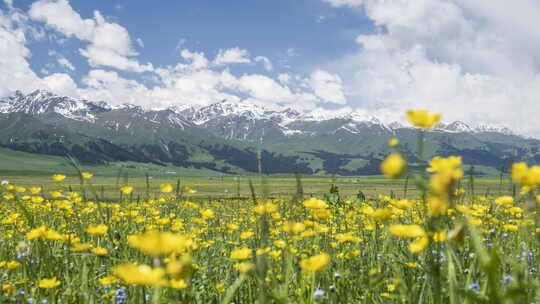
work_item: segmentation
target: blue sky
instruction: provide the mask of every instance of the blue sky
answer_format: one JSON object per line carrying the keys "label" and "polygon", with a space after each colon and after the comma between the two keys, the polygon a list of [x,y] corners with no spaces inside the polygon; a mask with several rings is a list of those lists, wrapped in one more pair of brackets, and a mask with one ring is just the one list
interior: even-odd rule
{"label": "blue sky", "polygon": [[[119,24],[126,28],[135,43],[139,38],[144,46],[134,43],[135,50],[140,54],[136,58],[142,62],[150,62],[155,66],[164,66],[175,65],[179,60],[179,51],[184,48],[194,52],[202,52],[211,57],[216,56],[219,50],[237,47],[247,50],[251,53],[267,57],[273,64],[272,75],[291,71],[307,73],[324,63],[356,51],[359,47],[354,40],[358,34],[372,32],[373,22],[360,12],[341,8],[334,8],[323,2],[307,0],[249,1],[216,1],[208,0],[186,1],[151,1],[133,0],[131,1],[70,1],[71,7],[80,14],[82,18],[92,18],[94,10],[99,10],[108,20]],[[70,73],[79,79],[92,68],[81,57],[77,50],[86,44],[76,39],[68,39],[62,45],[46,39],[31,40],[28,45],[32,50],[32,55],[29,59],[32,68],[37,71],[44,68],[50,72],[63,72],[65,69],[54,62],[49,55],[50,49],[58,52],[78,68]],[[257,66],[236,66],[231,72],[239,74],[257,71]],[[15,1],[13,6],[27,12],[34,1]],[[135,77],[143,82],[145,78]]]}
{"label": "blue sky", "polygon": [[187,105],[207,105],[223,99],[275,108],[291,107],[301,111],[311,111],[326,115],[354,111],[366,116],[375,116],[385,121],[404,121],[403,113],[408,109],[423,108],[442,113],[445,121],[461,120],[474,126],[484,124],[509,127],[521,134],[540,136],[540,121],[530,119],[531,113],[540,112],[540,30],[537,25],[540,3],[535,0],[474,0],[322,0],[148,1],[2,0],[0,6],[0,71],[0,96],[6,96],[17,90],[28,92],[39,88],[74,97],[118,103],[128,102],[151,108]]}

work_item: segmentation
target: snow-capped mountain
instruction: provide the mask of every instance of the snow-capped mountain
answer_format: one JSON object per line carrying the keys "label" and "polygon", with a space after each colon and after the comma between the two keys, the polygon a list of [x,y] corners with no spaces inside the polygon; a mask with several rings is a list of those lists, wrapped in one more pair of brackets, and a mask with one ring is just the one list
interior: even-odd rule
{"label": "snow-capped mountain", "polygon": [[[407,127],[398,122],[385,123],[376,117],[359,112],[335,113],[324,111],[300,112],[290,108],[279,110],[269,110],[260,105],[237,101],[223,100],[207,106],[178,105],[163,109],[146,110],[140,106],[131,104],[111,105],[102,101],[97,102],[77,99],[65,96],[60,96],[44,90],[38,90],[26,95],[18,91],[11,96],[0,100],[0,113],[13,113],[20,112],[35,116],[57,114],[68,119],[93,123],[100,118],[106,117],[108,125],[118,128],[122,123],[108,117],[105,113],[114,112],[122,112],[142,116],[145,120],[158,124],[165,123],[170,126],[183,128],[197,126],[211,130],[216,134],[227,139],[249,140],[254,141],[266,136],[280,134],[284,136],[313,135],[313,124],[329,125],[331,129],[319,128],[318,132],[334,133],[340,131],[356,134],[363,132],[368,128],[374,128],[386,132],[390,132]],[[506,135],[515,135],[509,128],[489,125],[483,125],[472,127],[461,121],[456,121],[451,123],[441,123],[435,130],[440,132],[461,133],[500,133]],[[335,124],[327,124],[331,121],[340,122]],[[130,122],[123,122],[128,127]]]}
{"label": "snow-capped mountain", "polygon": [[[262,150],[264,172],[275,173],[291,173],[295,172],[352,175],[379,174],[380,162],[389,154],[388,139],[395,137],[400,139],[402,153],[414,156],[416,143],[416,129],[400,122],[386,122],[364,112],[335,112],[321,110],[302,112],[289,108],[276,110],[245,102],[223,100],[207,106],[179,105],[163,109],[148,109],[132,104],[112,105],[107,103],[72,98],[38,90],[26,95],[19,92],[0,100],[0,147],[27,152],[64,156],[68,154],[87,164],[103,164],[116,161],[150,162],[162,165],[171,164],[183,167],[202,168],[230,173],[257,172],[256,151]],[[437,155],[461,155],[465,164],[482,166],[494,172],[502,167],[510,156],[532,163],[540,161],[540,141],[515,135],[507,128],[488,125],[472,126],[460,121],[442,123],[429,131],[430,157]]]}
{"label": "snow-capped mountain", "polygon": [[485,124],[481,124],[474,129],[474,131],[480,133],[484,132],[489,133],[499,133],[505,135],[515,135],[515,133],[510,129],[506,127],[502,126],[491,125]]}
{"label": "snow-capped mountain", "polygon": [[25,95],[18,91],[13,95],[5,99],[0,101],[0,113],[9,113],[22,112],[33,116],[44,115],[52,113],[56,113],[68,118],[76,120],[91,121],[95,119],[94,113],[102,112],[110,110],[110,106],[103,102],[92,102],[84,100],[79,100],[64,96],[59,96],[44,90],[37,90],[29,94]]}

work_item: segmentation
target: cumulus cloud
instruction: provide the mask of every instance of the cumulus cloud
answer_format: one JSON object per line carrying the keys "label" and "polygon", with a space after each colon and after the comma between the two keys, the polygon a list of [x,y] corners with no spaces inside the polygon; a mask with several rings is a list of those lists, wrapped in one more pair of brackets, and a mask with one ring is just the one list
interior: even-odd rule
{"label": "cumulus cloud", "polygon": [[187,49],[184,49],[180,51],[180,56],[184,59],[191,62],[189,66],[183,66],[181,65],[177,67],[183,67],[187,68],[188,67],[194,69],[199,69],[206,68],[209,66],[209,62],[204,53],[192,52]]}
{"label": "cumulus cloud", "polygon": [[216,65],[234,64],[235,63],[239,64],[244,63],[250,63],[251,61],[249,57],[249,53],[247,50],[236,47],[224,50],[220,49],[216,57],[213,62]]}
{"label": "cumulus cloud", "polygon": [[[354,7],[361,10],[381,29],[372,34],[358,35],[357,40],[360,47],[358,51],[334,62],[333,68],[343,76],[350,105],[358,108],[367,109],[382,116],[398,119],[403,117],[403,112],[410,108],[425,108],[442,112],[448,120],[463,120],[472,124],[488,123],[506,125],[521,133],[540,136],[540,124],[529,121],[530,113],[540,111],[540,104],[536,100],[540,93],[539,75],[540,55],[537,51],[540,46],[540,30],[536,25],[540,9],[540,3],[535,1],[519,0],[513,2],[480,0],[475,1],[455,0],[412,1],[392,0],[382,1],[372,0],[323,0],[334,6]],[[508,16],[520,16],[515,19]]]}
{"label": "cumulus cloud", "polygon": [[25,46],[26,40],[24,24],[21,24],[19,17],[13,14],[5,13],[0,10],[0,96],[6,95],[18,88],[26,89],[34,85],[39,79],[31,69],[26,59],[31,55],[30,50]]}
{"label": "cumulus cloud", "polygon": [[325,71],[321,70],[315,70],[311,75],[309,80],[309,84],[315,93],[322,101],[331,103],[340,104],[346,104],[346,99],[344,93],[343,94],[342,82],[341,78],[335,74],[331,74]]}
{"label": "cumulus cloud", "polygon": [[106,21],[99,11],[94,11],[94,16],[90,19],[83,19],[71,6],[67,0],[41,0],[33,3],[29,11],[29,15],[32,19],[43,22],[49,27],[63,34],[68,37],[75,37],[79,39],[90,43],[86,49],[79,50],[82,55],[88,58],[89,64],[94,67],[101,66],[107,66],[122,70],[137,72],[151,71],[153,68],[151,64],[141,64],[136,60],[130,57],[138,55],[133,49],[130,36],[127,30],[118,24]]}

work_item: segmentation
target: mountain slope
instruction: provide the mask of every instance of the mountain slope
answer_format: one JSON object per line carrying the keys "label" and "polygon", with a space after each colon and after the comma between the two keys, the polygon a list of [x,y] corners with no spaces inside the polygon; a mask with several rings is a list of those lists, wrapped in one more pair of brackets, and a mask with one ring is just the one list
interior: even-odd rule
{"label": "mountain slope", "polygon": [[[148,110],[129,104],[113,106],[106,103],[75,99],[43,91],[36,91],[26,95],[17,92],[12,96],[0,100],[0,146],[15,150],[52,155],[72,155],[87,164],[104,164],[120,161],[127,161],[207,169],[229,173],[257,172],[257,151],[261,150],[262,167],[265,173],[289,173],[358,175],[379,174],[379,164],[389,152],[386,141],[396,136],[401,142],[401,150],[414,164],[417,130],[395,122],[385,123],[374,117],[354,112],[344,114],[324,115],[317,113],[300,113],[292,109],[268,110],[256,105],[239,102],[221,101],[205,107],[179,106],[173,108]],[[462,122],[458,121],[441,125],[426,133],[426,156],[443,155],[461,155],[466,165],[474,165],[487,173],[502,168],[511,160],[539,161],[540,141],[517,136],[505,128],[489,126],[471,127]]]}

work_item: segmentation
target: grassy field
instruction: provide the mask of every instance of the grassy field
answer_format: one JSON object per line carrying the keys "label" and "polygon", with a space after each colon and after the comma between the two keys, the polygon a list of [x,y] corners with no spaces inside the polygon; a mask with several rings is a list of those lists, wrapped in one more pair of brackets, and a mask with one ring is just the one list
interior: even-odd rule
{"label": "grassy field", "polygon": [[[190,187],[198,192],[189,196],[193,198],[247,198],[251,196],[249,182],[253,184],[256,193],[260,194],[264,193],[271,197],[290,197],[297,192],[297,182],[295,177],[251,176],[247,177],[235,176],[205,177],[149,177],[149,188],[145,177],[103,177],[95,176],[91,181],[87,181],[85,187],[88,197],[96,197],[115,200],[120,196],[119,188],[124,185],[130,185],[134,187],[133,198],[159,195],[159,185],[165,183],[172,184],[176,190],[177,185],[180,184],[180,191],[185,187]],[[320,197],[328,194],[332,185],[337,186],[340,194],[347,198],[356,198],[360,191],[368,198],[374,198],[380,194],[399,197],[417,197],[419,193],[414,181],[405,179],[391,180],[380,177],[308,177],[301,177],[301,182],[304,194],[308,196],[316,196]],[[48,176],[4,176],[0,175],[0,179],[8,180],[12,183],[25,186],[40,185],[44,191],[60,188],[77,191],[81,190],[80,178],[71,176],[60,184],[54,181]],[[514,185],[507,179],[502,180],[485,178],[475,178],[473,190],[469,182],[465,182],[460,186],[473,194],[482,195],[495,195],[512,194]]]}
{"label": "grassy field", "polygon": [[[538,270],[540,255],[540,167],[519,163],[512,167],[511,178],[473,178],[466,175],[459,157],[433,158],[422,172],[407,172],[406,162],[397,149],[380,166],[384,176],[352,177],[231,176],[163,172],[172,168],[136,167],[83,167],[77,169],[93,173],[76,175],[77,168],[53,158],[42,158],[17,165],[20,155],[3,154],[0,176],[0,268],[0,303],[202,303],[312,304],[319,303],[466,303],[540,303],[540,279]],[[52,178],[51,173],[66,174]]]}

